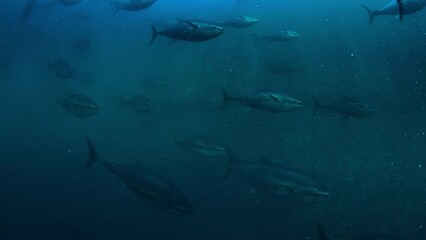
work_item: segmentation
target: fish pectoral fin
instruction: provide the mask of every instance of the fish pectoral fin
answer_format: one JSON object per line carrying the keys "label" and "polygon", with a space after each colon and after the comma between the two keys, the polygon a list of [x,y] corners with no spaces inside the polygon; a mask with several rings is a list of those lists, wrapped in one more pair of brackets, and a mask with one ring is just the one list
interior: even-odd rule
{"label": "fish pectoral fin", "polygon": [[140,196],[144,197],[148,197],[149,198],[151,194],[142,188],[140,187],[136,187],[132,188],[134,192]]}
{"label": "fish pectoral fin", "polygon": [[280,98],[277,97],[271,94],[267,94],[274,102],[278,102],[281,101]]}
{"label": "fish pectoral fin", "polygon": [[186,23],[187,23],[195,30],[199,28],[199,26],[191,22],[187,21]]}
{"label": "fish pectoral fin", "polygon": [[285,188],[289,193],[293,193],[296,194],[300,192],[293,186],[292,185],[292,184],[284,182],[275,182],[275,183],[277,186]]}

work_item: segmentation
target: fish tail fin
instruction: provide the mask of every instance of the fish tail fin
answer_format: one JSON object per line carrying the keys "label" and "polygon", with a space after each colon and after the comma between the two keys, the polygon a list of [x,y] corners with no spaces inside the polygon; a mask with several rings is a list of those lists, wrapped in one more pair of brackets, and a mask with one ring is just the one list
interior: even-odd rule
{"label": "fish tail fin", "polygon": [[61,100],[58,94],[58,92],[56,92],[56,100],[57,104],[59,104],[60,105],[62,101]]}
{"label": "fish tail fin", "polygon": [[226,147],[227,156],[228,160],[227,171],[225,173],[224,178],[227,179],[230,175],[232,171],[232,169],[234,162],[234,156],[228,147]]}
{"label": "fish tail fin", "polygon": [[125,100],[122,95],[119,96],[120,100],[120,109],[122,109],[125,104]]}
{"label": "fish tail fin", "polygon": [[37,0],[27,0],[26,4],[25,2],[25,7],[22,13],[22,20],[24,23],[26,22],[28,18],[31,14],[35,6]]}
{"label": "fish tail fin", "polygon": [[369,16],[369,23],[370,25],[373,21],[375,16],[376,16],[375,12],[370,9],[364,5],[361,5],[367,12]]}
{"label": "fish tail fin", "polygon": [[152,30],[152,34],[151,41],[150,39],[149,45],[151,45],[159,34],[159,33],[155,27],[154,25],[151,25]]}
{"label": "fish tail fin", "polygon": [[325,233],[323,226],[319,223],[316,224],[317,228],[318,238],[316,239],[321,240],[328,240]]}
{"label": "fish tail fin", "polygon": [[96,151],[93,144],[92,144],[91,140],[87,137],[86,136],[87,145],[88,143],[89,153],[89,158],[86,163],[84,167],[87,168],[88,168],[96,162],[98,158]]}
{"label": "fish tail fin", "polygon": [[120,9],[118,6],[117,6],[115,10],[112,15],[113,16],[115,16]]}
{"label": "fish tail fin", "polygon": [[226,106],[230,98],[229,99],[229,95],[228,93],[225,89],[221,88],[221,90],[223,98],[223,102],[221,108],[222,109]]}
{"label": "fish tail fin", "polygon": [[314,106],[312,114],[312,117],[315,117],[317,113],[321,107],[321,106],[318,101],[316,97],[314,96],[312,96],[313,102],[314,102]]}
{"label": "fish tail fin", "polygon": [[403,19],[403,11],[404,13],[403,9],[404,9],[402,0],[396,0],[398,5],[399,11],[399,13],[400,21],[404,20]]}

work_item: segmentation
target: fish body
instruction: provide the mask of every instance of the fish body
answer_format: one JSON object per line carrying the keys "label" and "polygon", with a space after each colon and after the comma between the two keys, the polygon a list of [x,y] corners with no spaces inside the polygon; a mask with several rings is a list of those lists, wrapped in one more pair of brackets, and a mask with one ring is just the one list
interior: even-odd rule
{"label": "fish body", "polygon": [[286,94],[273,91],[258,91],[250,94],[234,95],[229,95],[228,92],[221,88],[224,101],[223,108],[230,100],[234,101],[239,102],[247,106],[264,111],[269,112],[276,113],[287,112],[295,110],[302,106],[302,102],[289,96]]}
{"label": "fish body", "polygon": [[356,239],[359,240],[404,240],[403,238],[398,236],[392,235],[381,234],[379,235],[367,235]]}
{"label": "fish body", "polygon": [[87,137],[87,141],[90,153],[90,157],[86,164],[86,168],[90,167],[93,163],[98,162],[104,166],[133,192],[138,196],[144,198],[151,200],[156,205],[187,214],[192,213],[192,208],[185,197],[174,184],[159,174],[149,169],[143,168],[135,164],[126,164],[119,162],[106,159],[99,159],[91,141]]}
{"label": "fish body", "polygon": [[413,14],[418,12],[424,8],[425,4],[422,0],[393,0],[383,7],[377,10],[372,10],[367,7],[363,4],[362,6],[367,12],[369,16],[369,23],[371,24],[376,16],[386,15],[390,15],[395,16],[399,15],[402,22],[403,15],[408,14]]}
{"label": "fish body", "polygon": [[318,110],[323,109],[329,112],[335,113],[342,116],[350,118],[366,118],[375,115],[379,112],[380,108],[378,105],[360,101],[353,100],[348,98],[344,98],[341,100],[327,105],[321,104],[318,101],[314,96],[313,99],[315,104],[314,109],[313,115],[317,114]]}
{"label": "fish body", "polygon": [[91,116],[95,114],[99,111],[99,107],[93,100],[88,97],[84,95],[78,94],[73,94],[68,97],[64,99],[58,101],[58,102],[66,111],[75,116],[81,119],[84,118]]}
{"label": "fish body", "polygon": [[72,47],[76,50],[81,52],[85,52],[86,51],[91,47],[91,43],[90,39],[86,38],[81,38],[74,40],[72,43]]}
{"label": "fish body", "polygon": [[303,73],[304,69],[304,67],[294,65],[285,61],[279,60],[281,61],[267,61],[263,66],[264,69],[269,73],[274,74],[278,74],[282,75],[287,76],[294,74],[299,74]]}
{"label": "fish body", "polygon": [[298,169],[276,162],[268,162],[249,164],[242,164],[234,165],[236,157],[232,153],[228,152],[229,162],[229,167],[227,175],[234,171],[243,176],[248,182],[248,183],[258,191],[263,192],[278,197],[297,200],[304,203],[309,203],[327,198],[329,197],[330,193],[323,188],[315,179]]}
{"label": "fish body", "polygon": [[142,85],[145,85],[143,86],[155,89],[161,89],[168,85],[168,82],[164,80],[156,78],[146,78],[141,81]]}
{"label": "fish body", "polygon": [[62,60],[58,60],[54,62],[48,62],[48,66],[53,73],[58,77],[64,79],[68,79],[74,76],[74,71],[73,67],[69,63]]}
{"label": "fish body", "polygon": [[220,25],[222,27],[241,28],[246,28],[252,26],[260,21],[259,20],[259,19],[255,17],[247,16],[239,16],[230,20],[224,21],[221,23],[217,25]]}
{"label": "fish body", "polygon": [[[375,235],[366,235],[361,237],[353,238],[345,238],[343,239],[360,240],[404,240],[404,238],[400,237],[401,236],[382,234],[379,234]],[[332,240],[328,238],[322,225],[318,223],[317,224],[318,240]]]}
{"label": "fish body", "polygon": [[117,6],[115,14],[120,10],[131,11],[138,11],[143,10],[150,7],[150,6],[156,2],[156,0],[130,0],[126,2],[115,3],[118,4],[115,6]]}
{"label": "fish body", "polygon": [[81,4],[81,0],[57,0],[58,2],[66,6],[70,6],[79,4],[80,2]]}
{"label": "fish body", "polygon": [[121,99],[121,106],[126,105],[128,106],[135,111],[138,112],[144,113],[152,111],[155,109],[155,104],[152,99],[142,95],[138,95],[134,97],[126,100],[122,98]]}
{"label": "fish body", "polygon": [[186,149],[192,153],[198,156],[205,158],[212,158],[226,155],[227,153],[226,147],[218,145],[214,143],[209,139],[204,137],[200,137],[196,136],[198,137],[194,137],[187,139],[182,140],[177,142],[178,144]]}
{"label": "fish body", "polygon": [[224,29],[221,27],[203,22],[191,21],[185,21],[181,20],[178,24],[163,31],[157,31],[154,25],[152,25],[152,36],[151,40],[149,44],[152,44],[156,37],[160,35],[165,36],[171,39],[175,40],[179,40],[193,42],[197,42],[206,41],[217,37],[224,33]]}
{"label": "fish body", "polygon": [[288,31],[279,31],[275,33],[270,35],[260,36],[255,36],[255,39],[256,41],[263,40],[275,42],[287,42],[292,41],[300,37],[300,34],[296,32],[286,30]]}

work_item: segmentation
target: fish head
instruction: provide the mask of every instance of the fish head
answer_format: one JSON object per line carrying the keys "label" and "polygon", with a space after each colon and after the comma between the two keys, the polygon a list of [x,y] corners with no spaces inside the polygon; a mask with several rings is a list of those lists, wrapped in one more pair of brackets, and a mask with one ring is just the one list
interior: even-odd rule
{"label": "fish head", "polygon": [[146,109],[151,109],[155,108],[155,104],[153,102],[147,101],[139,101],[138,100],[137,105],[139,105],[139,107]]}
{"label": "fish head", "polygon": [[299,194],[300,194],[301,200],[304,203],[310,204],[324,200],[328,198],[329,198],[330,194],[329,192],[316,188],[307,188],[305,189],[296,189],[300,191],[301,192],[295,192]]}
{"label": "fish head", "polygon": [[175,210],[182,213],[187,214],[191,214],[193,212],[193,208],[192,207],[186,200],[187,199],[181,198],[183,199],[176,200],[170,203],[171,204],[170,207],[171,207]]}
{"label": "fish head", "polygon": [[242,21],[249,23],[254,24],[259,22],[259,19],[255,17],[247,16],[241,16],[240,18],[244,20]]}
{"label": "fish head", "polygon": [[373,115],[379,112],[380,108],[380,106],[375,104],[364,103],[360,102],[355,102],[351,104],[357,109],[357,110],[366,114]]}
{"label": "fish head", "polygon": [[296,32],[292,31],[286,31],[287,35],[288,36],[292,38],[296,38],[300,37],[300,34]]}
{"label": "fish head", "polygon": [[94,104],[91,104],[86,107],[91,111],[91,112],[96,113],[99,111],[99,106]]}
{"label": "fish head", "polygon": [[328,192],[317,188],[313,188],[313,190],[312,188],[310,192],[309,190],[309,193],[311,196],[316,198],[317,199],[324,199],[329,197],[330,195],[330,193]]}
{"label": "fish head", "polygon": [[58,0],[58,2],[60,2],[62,4],[66,6],[70,6],[78,4],[82,1],[80,0]]}
{"label": "fish head", "polygon": [[214,25],[206,25],[204,26],[205,32],[209,33],[209,35],[216,36],[218,36],[224,33],[224,28]]}
{"label": "fish head", "polygon": [[195,154],[204,157],[215,157],[224,155],[227,153],[226,148],[205,141],[201,139],[195,138],[191,139],[186,139],[175,142]]}

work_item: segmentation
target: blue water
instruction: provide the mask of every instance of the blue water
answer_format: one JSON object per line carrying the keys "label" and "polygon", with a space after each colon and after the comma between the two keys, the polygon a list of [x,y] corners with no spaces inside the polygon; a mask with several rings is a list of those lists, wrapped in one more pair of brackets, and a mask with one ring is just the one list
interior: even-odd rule
{"label": "blue water", "polygon": [[[316,223],[323,224],[330,239],[357,238],[370,234],[391,234],[414,240],[426,239],[426,78],[426,11],[404,16],[402,23],[395,16],[378,16],[370,26],[361,4],[377,9],[387,4],[388,0],[352,1],[312,0],[242,0],[239,6],[232,0],[159,0],[147,9],[135,12],[119,11],[116,15],[114,5],[107,1],[84,0],[76,6],[35,7],[25,23],[20,17],[26,1],[2,1],[0,11],[0,215],[0,239],[302,239],[317,239]],[[236,174],[224,179],[227,163],[226,156],[208,159],[193,155],[176,144],[176,140],[204,134],[229,147],[243,159],[252,159],[259,154],[282,158],[288,164],[314,176],[331,194],[329,198],[315,203],[292,203],[256,192],[243,178]],[[168,210],[137,196],[99,163],[89,169],[83,168],[88,156],[85,135],[93,140],[99,155],[129,163],[136,162],[159,173],[178,187],[194,208],[193,213],[184,215]],[[175,41],[160,35],[150,47],[151,23],[175,18],[218,20],[240,15],[256,16],[261,22],[246,29],[226,29],[223,35],[205,42]],[[233,101],[222,110],[221,87],[237,92],[258,89],[278,89],[302,101],[303,107],[292,112],[275,114],[249,108]],[[357,96],[381,106],[380,113],[369,118],[352,119],[322,110],[312,117],[312,94],[326,104],[346,96]],[[81,120],[61,107],[57,101],[72,93],[84,94],[95,101],[101,109],[94,115]],[[120,108],[120,95],[129,98],[140,93],[154,100],[157,107],[150,113],[138,113],[125,106]],[[300,38],[290,42],[254,41],[254,34],[265,35],[278,30],[290,30],[300,33]],[[72,66],[75,75],[63,80],[52,72],[49,63],[61,58]],[[265,70],[265,64],[273,61],[303,69],[292,74],[275,74]],[[147,78],[157,78],[168,82],[163,89],[149,88],[140,83]],[[90,47],[78,50],[73,43],[80,38],[89,39]],[[39,6],[51,1],[38,0]]]}

